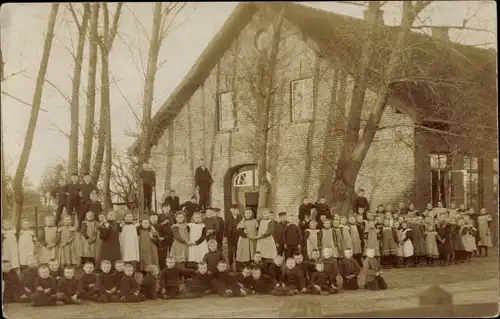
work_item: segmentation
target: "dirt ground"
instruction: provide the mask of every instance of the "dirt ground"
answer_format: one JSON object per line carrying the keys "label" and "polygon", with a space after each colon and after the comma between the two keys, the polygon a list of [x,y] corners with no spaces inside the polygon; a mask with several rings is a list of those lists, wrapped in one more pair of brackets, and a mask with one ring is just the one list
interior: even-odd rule
{"label": "dirt ground", "polygon": [[[33,308],[28,305],[20,304],[9,304],[4,307],[4,314],[10,319],[67,318],[168,318],[172,317],[185,318],[218,317],[279,317],[280,308],[286,303],[285,307],[293,306],[298,301],[312,301],[321,304],[323,314],[335,313],[356,312],[367,310],[409,307],[418,306],[418,295],[427,289],[430,285],[439,284],[453,295],[453,299],[455,303],[495,302],[499,300],[499,290],[498,286],[499,270],[498,254],[487,258],[474,258],[470,263],[443,267],[412,268],[385,270],[384,276],[389,286],[389,290],[382,292],[374,292],[363,290],[348,292],[341,291],[338,295],[317,297],[310,295],[304,295],[293,297],[255,296],[232,299],[228,299],[215,296],[187,300],[149,301],[137,304],[103,304],[89,303],[81,305],[62,306],[42,308]],[[365,279],[361,275],[360,284]]]}

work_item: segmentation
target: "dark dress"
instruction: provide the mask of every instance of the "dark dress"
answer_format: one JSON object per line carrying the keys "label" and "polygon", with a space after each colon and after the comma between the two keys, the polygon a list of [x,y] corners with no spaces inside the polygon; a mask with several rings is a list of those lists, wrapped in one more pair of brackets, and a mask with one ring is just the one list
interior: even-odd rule
{"label": "dark dress", "polygon": [[121,256],[119,236],[120,226],[114,221],[109,222],[109,227],[106,227],[103,225],[99,227],[99,235],[101,242],[98,257],[96,263],[98,266],[102,260],[109,260],[113,265],[117,260],[121,260]]}
{"label": "dark dress", "polygon": [[[441,258],[448,255],[452,250],[451,251],[450,240],[450,228],[448,224],[445,223],[443,224],[438,225],[437,230],[438,239],[437,241],[438,250]],[[439,239],[445,240],[442,243]]]}

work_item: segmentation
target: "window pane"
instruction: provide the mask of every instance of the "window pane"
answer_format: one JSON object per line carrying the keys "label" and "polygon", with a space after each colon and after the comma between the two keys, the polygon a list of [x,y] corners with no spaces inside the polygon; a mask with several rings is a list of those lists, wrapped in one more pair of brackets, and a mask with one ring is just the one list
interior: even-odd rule
{"label": "window pane", "polygon": [[446,168],[447,164],[447,156],[445,155],[439,155],[439,168],[443,169]]}
{"label": "window pane", "polygon": [[430,164],[431,168],[438,169],[439,167],[439,159],[438,161],[439,156],[435,154],[431,154],[430,157]]}
{"label": "window pane", "polygon": [[303,92],[303,97],[304,119],[311,120],[313,119],[313,107],[314,109],[313,100],[313,83],[312,79],[306,79],[305,81],[304,79]]}
{"label": "window pane", "polygon": [[474,157],[471,160],[471,166],[472,170],[477,170],[478,168],[478,158]]}
{"label": "window pane", "polygon": [[470,157],[464,156],[463,159],[463,169],[470,170],[471,168],[471,164],[470,166],[471,160],[470,162]]}
{"label": "window pane", "polygon": [[220,129],[223,130],[228,130],[234,128],[234,118],[233,101],[232,92],[227,92],[229,93],[224,93],[220,95]]}
{"label": "window pane", "polygon": [[292,120],[294,121],[307,120],[312,119],[313,102],[312,91],[312,80],[310,77],[309,79],[297,80],[292,82],[292,90],[291,94],[292,98]]}
{"label": "window pane", "polygon": [[493,171],[498,173],[498,158],[494,158],[493,161]]}

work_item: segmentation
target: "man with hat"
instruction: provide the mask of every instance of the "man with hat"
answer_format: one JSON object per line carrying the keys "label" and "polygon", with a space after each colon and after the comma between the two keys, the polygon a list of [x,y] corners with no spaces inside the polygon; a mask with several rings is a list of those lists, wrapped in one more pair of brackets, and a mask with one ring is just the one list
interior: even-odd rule
{"label": "man with hat", "polygon": [[238,209],[238,205],[232,204],[230,207],[231,216],[228,217],[224,224],[224,235],[227,239],[228,247],[228,257],[229,265],[231,266],[235,265],[232,263],[235,261],[237,245],[239,236],[237,226],[242,219],[242,217]]}

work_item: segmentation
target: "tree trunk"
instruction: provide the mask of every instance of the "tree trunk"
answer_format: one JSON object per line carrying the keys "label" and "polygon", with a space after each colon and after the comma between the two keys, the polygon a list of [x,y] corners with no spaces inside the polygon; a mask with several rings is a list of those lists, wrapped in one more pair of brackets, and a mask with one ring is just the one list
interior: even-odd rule
{"label": "tree trunk", "polygon": [[78,40],[76,56],[74,56],[74,71],[72,81],[71,110],[71,126],[69,140],[68,175],[78,171],[78,151],[79,129],[79,105],[80,95],[81,73],[83,61],[83,56],[87,30],[88,21],[90,12],[90,4],[86,3],[84,5],[84,11],[81,24],[79,24],[76,15],[74,16],[75,22],[78,28]]}
{"label": "tree trunk", "polygon": [[90,20],[90,31],[89,54],[89,65],[87,89],[87,98],[86,113],[84,135],[82,160],[81,161],[81,166],[83,173],[90,172],[90,165],[91,161],[94,132],[94,123],[96,95],[96,81],[98,50],[98,30],[97,32],[99,13],[99,3],[92,3],[92,12]]}
{"label": "tree trunk", "polygon": [[[361,117],[356,113],[363,107],[364,97],[362,90],[366,90],[367,85],[366,74],[368,66],[368,59],[372,52],[372,35],[364,42],[359,72],[360,76],[356,77],[353,92],[353,97],[350,111],[348,115],[347,136],[343,146],[333,185],[333,202],[338,213],[345,215],[349,213],[354,195],[355,182],[360,169],[377,131],[390,94],[390,86],[404,50],[405,42],[416,15],[426,6],[425,1],[418,1],[414,8],[411,2],[403,2],[403,11],[400,29],[396,41],[392,46],[392,50],[384,71],[384,82],[378,91],[376,101],[370,112],[362,137],[359,137],[359,132]],[[369,20],[373,30],[377,27],[377,22],[380,11],[380,2],[373,1],[369,3],[370,15]],[[423,7],[417,9],[417,5]]]}
{"label": "tree trunk", "polygon": [[98,37],[98,43],[101,50],[101,62],[102,66],[101,83],[101,106],[99,122],[98,137],[98,143],[94,165],[91,176],[94,183],[98,182],[101,172],[103,163],[106,140],[106,135],[108,131],[106,127],[108,125],[109,107],[105,106],[110,104],[109,89],[109,56],[118,27],[119,20],[123,3],[119,1],[113,20],[112,28],[110,30],[109,21],[109,11],[106,2],[102,3],[104,22],[104,30],[102,38]]}
{"label": "tree trunk", "polygon": [[[108,126],[106,134],[105,159],[105,164],[103,178],[104,207],[104,211],[109,211],[112,207],[112,202],[110,185],[112,162],[112,140],[111,138],[112,134],[111,129],[110,102],[106,106],[107,110],[106,114],[107,114]],[[109,94],[109,90],[105,93],[107,93],[107,97],[108,103],[110,99]]]}
{"label": "tree trunk", "polygon": [[[0,160],[1,170],[1,197],[2,205],[1,207],[4,218],[7,216],[8,209],[7,196],[6,178],[5,163],[4,155],[3,130],[3,123],[1,111],[1,106],[0,109],[0,144],[1,142],[0,148],[1,156]],[[3,82],[4,80],[3,70],[4,68],[4,63],[3,56],[0,48],[0,81]]]}
{"label": "tree trunk", "polygon": [[45,37],[44,48],[40,64],[36,82],[36,86],[32,102],[32,107],[30,117],[22,151],[13,181],[14,204],[13,213],[11,219],[13,223],[19,225],[21,221],[22,208],[24,203],[23,192],[23,181],[32,146],[35,131],[42,98],[43,89],[49,61],[56,20],[59,7],[59,3],[54,3],[52,7],[48,22],[47,32]]}
{"label": "tree trunk", "polygon": [[260,119],[258,127],[259,133],[258,153],[259,151],[258,170],[257,175],[259,183],[258,217],[259,219],[262,209],[267,208],[268,197],[270,186],[270,182],[267,177],[267,151],[269,135],[269,122],[270,112],[273,100],[273,87],[278,54],[285,11],[284,5],[280,12],[273,29],[274,33],[271,42],[270,54],[267,66],[263,69],[265,70],[262,83],[265,94],[264,98],[259,98],[260,110],[259,115]]}
{"label": "tree trunk", "polygon": [[[138,163],[139,167],[149,159],[151,148],[151,133],[152,127],[151,122],[152,106],[154,94],[154,87],[157,68],[158,57],[161,44],[160,34],[162,21],[162,2],[156,2],[154,7],[152,31],[149,47],[148,62],[144,88],[143,105],[143,111],[142,126],[140,150]],[[139,174],[138,179],[139,196],[143,199],[143,181]],[[139,213],[140,215],[144,214],[144,202],[139,207]],[[156,202],[151,206],[156,208]]]}

